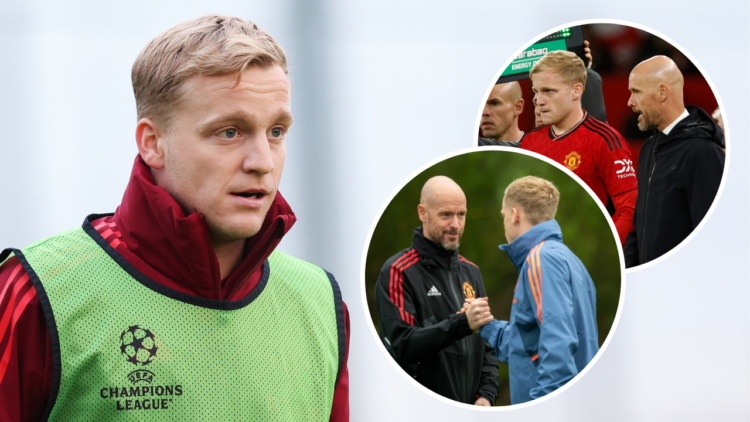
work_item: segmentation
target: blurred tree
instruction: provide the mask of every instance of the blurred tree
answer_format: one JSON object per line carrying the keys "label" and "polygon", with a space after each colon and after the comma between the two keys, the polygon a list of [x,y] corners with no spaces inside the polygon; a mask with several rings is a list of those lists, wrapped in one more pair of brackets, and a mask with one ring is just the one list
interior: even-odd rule
{"label": "blurred tree", "polygon": [[[591,195],[575,180],[565,172],[537,158],[514,152],[484,150],[456,156],[432,166],[407,183],[388,205],[377,224],[368,249],[365,272],[366,290],[368,305],[375,327],[379,330],[379,317],[375,302],[374,289],[381,267],[389,257],[410,246],[413,230],[421,225],[417,212],[422,186],[430,178],[439,174],[449,177],[461,186],[467,197],[467,213],[465,229],[459,250],[461,255],[480,266],[493,315],[498,319],[509,320],[518,272],[505,253],[498,249],[498,245],[506,243],[500,209],[505,188],[514,180],[527,175],[534,175],[550,181],[557,187],[561,195],[556,218],[562,229],[564,243],[579,257],[589,271],[597,290],[597,317],[600,347],[607,336],[614,321],[619,301],[621,270],[617,246],[608,218]],[[496,405],[510,405],[507,365],[501,364],[500,373],[501,393]]]}

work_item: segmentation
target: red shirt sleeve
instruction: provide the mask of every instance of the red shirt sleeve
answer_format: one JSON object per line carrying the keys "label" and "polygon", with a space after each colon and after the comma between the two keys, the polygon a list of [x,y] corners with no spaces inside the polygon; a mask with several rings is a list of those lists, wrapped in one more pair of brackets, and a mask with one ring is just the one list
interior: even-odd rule
{"label": "red shirt sleeve", "polygon": [[347,366],[350,340],[350,326],[348,310],[345,303],[344,304],[345,327],[346,339],[345,355],[341,373],[338,384],[334,393],[333,404],[329,421],[332,422],[349,422],[349,393],[348,370]]}
{"label": "red shirt sleeve", "polygon": [[613,198],[618,195],[625,192],[637,189],[637,181],[630,150],[629,145],[615,130],[610,127],[611,131],[607,132],[617,137],[613,140],[615,145],[610,146],[604,142],[599,143],[601,150],[599,164],[599,175],[605,186],[607,193]]}
{"label": "red shirt sleeve", "polygon": [[615,213],[613,217],[613,221],[614,223],[623,248],[624,249],[626,243],[626,239],[633,227],[633,217],[637,195],[637,189],[628,191],[612,197],[613,203],[615,207]]}
{"label": "red shirt sleeve", "polygon": [[11,257],[0,268],[0,422],[36,422],[41,420],[49,399],[52,377],[52,354],[47,326],[37,294],[28,275],[16,257]]}

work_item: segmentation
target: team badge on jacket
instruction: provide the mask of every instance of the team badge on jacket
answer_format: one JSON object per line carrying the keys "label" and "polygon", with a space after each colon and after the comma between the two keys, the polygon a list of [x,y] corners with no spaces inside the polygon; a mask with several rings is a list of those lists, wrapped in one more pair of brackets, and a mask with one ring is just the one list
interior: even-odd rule
{"label": "team badge on jacket", "polygon": [[565,156],[564,163],[565,163],[567,168],[571,170],[575,170],[580,166],[581,156],[575,151],[571,152]]}
{"label": "team badge on jacket", "polygon": [[475,298],[475,292],[472,286],[467,282],[466,281],[463,285],[463,290],[464,294],[467,299],[471,299]]}

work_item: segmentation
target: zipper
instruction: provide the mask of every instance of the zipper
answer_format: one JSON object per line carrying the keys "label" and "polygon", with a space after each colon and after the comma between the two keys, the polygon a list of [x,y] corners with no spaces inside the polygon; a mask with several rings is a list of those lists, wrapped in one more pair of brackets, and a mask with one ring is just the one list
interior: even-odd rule
{"label": "zipper", "polygon": [[449,284],[451,287],[451,291],[453,298],[456,301],[459,311],[461,307],[462,309],[462,303],[461,303],[453,281],[454,277],[453,276],[453,271],[449,269],[448,277],[449,275]]}
{"label": "zipper", "polygon": [[[462,372],[464,373],[463,380],[459,394],[460,397],[468,397],[468,381],[467,379],[469,370],[468,365],[467,351],[468,347],[467,342],[468,335],[460,340],[459,345],[461,350],[462,362],[462,366],[466,369]],[[454,297],[460,309],[463,305],[460,301],[456,286],[460,281],[456,270],[455,282],[454,283],[453,270],[449,270],[449,283]]]}
{"label": "zipper", "polygon": [[[658,145],[655,143],[654,147],[653,158],[653,163],[651,172],[648,179],[646,197],[646,202],[643,213],[645,218],[648,205],[648,201],[650,190],[650,183],[654,173],[656,164],[656,150]],[[640,248],[640,260],[639,264],[643,264],[644,262],[645,242],[641,242],[642,244]],[[647,219],[643,219],[643,227],[641,235],[641,241],[645,240],[646,225]]]}

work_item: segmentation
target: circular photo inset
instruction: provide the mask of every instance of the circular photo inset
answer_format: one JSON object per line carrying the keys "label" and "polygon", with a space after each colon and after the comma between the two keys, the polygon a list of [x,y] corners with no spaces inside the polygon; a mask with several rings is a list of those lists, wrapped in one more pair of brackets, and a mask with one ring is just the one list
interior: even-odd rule
{"label": "circular photo inset", "polygon": [[607,208],[624,249],[626,268],[633,268],[653,261],[670,252],[690,236],[709,213],[723,179],[726,150],[723,111],[709,83],[697,66],[684,53],[661,37],[631,26],[607,23],[582,25],[559,29],[534,42],[513,59],[494,82],[478,120],[478,146],[494,145],[516,147],[543,155],[561,164],[581,178]]}
{"label": "circular photo inset", "polygon": [[622,295],[624,267],[611,221],[600,204],[580,182],[558,166],[525,152],[497,148],[461,153],[437,163],[416,175],[397,192],[373,227],[365,261],[366,299],[374,328],[384,348],[401,370],[427,389],[453,401],[471,405],[488,406],[526,403],[560,390],[585,370],[599,354],[615,324]]}

